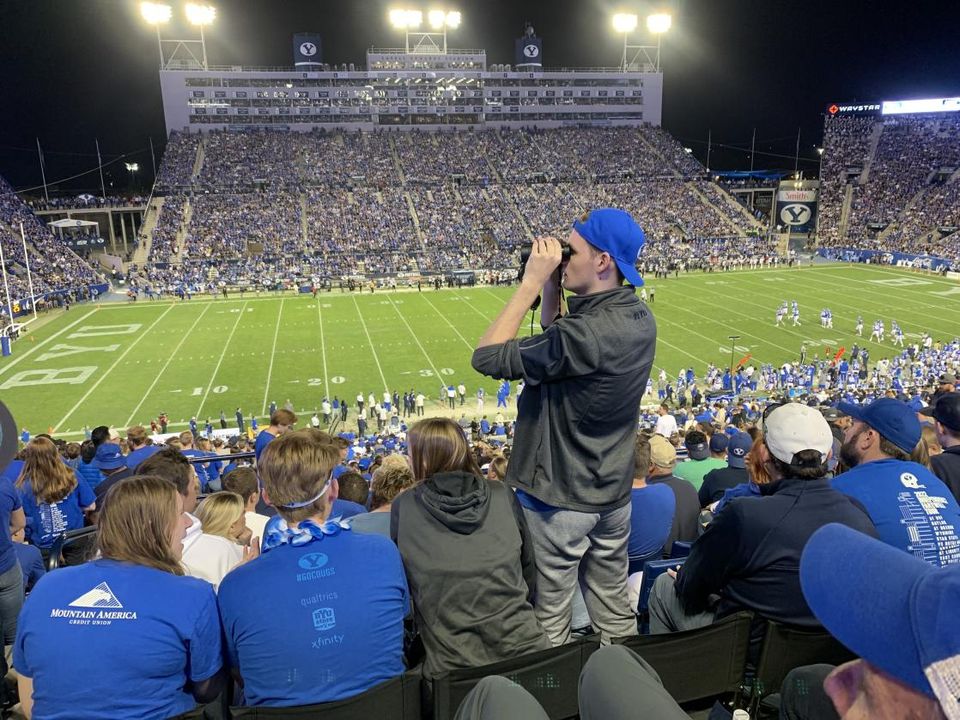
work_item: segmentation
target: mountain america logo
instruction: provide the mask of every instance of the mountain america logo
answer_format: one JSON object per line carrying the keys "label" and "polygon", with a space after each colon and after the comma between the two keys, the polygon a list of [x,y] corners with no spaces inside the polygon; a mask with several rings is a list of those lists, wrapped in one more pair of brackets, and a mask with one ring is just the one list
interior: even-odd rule
{"label": "mountain america logo", "polygon": [[122,605],[106,582],[102,582],[94,588],[80,596],[69,604],[70,607],[95,608],[122,608]]}

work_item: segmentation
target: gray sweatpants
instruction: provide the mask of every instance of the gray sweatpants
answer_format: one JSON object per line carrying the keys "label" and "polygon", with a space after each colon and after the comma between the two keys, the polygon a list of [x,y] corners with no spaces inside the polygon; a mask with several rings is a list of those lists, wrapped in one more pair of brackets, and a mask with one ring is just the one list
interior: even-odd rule
{"label": "gray sweatpants", "polygon": [[602,642],[606,643],[612,638],[637,634],[636,616],[630,608],[627,593],[627,544],[629,539],[631,506],[627,506],[599,513],[588,513],[562,509],[540,512],[523,508],[535,549],[537,570],[536,615],[554,645],[564,644],[570,640],[573,595],[578,583],[581,588],[593,628],[600,633]]}

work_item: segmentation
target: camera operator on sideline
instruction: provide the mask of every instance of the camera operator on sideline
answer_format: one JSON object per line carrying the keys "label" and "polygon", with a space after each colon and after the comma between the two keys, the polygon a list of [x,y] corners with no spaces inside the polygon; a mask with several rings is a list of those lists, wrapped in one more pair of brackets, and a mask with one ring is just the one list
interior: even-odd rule
{"label": "camera operator on sideline", "polygon": [[[643,282],[634,265],[646,239],[642,230],[625,210],[595,209],[574,222],[568,240],[569,260],[563,258],[564,246],[552,236],[535,240],[518,289],[478,343],[472,363],[477,372],[496,378],[523,379],[526,384],[519,401],[515,438],[506,480],[516,490],[534,541],[537,568],[536,615],[555,645],[569,641],[572,598],[579,579],[594,629],[601,632],[603,640],[637,633],[636,619],[627,599],[627,545],[630,529],[630,493],[634,470],[634,448],[640,403],[654,359],[657,326],[651,313],[634,292]],[[516,337],[525,315],[542,291],[541,334],[521,340]],[[560,287],[573,294],[565,309]]]}

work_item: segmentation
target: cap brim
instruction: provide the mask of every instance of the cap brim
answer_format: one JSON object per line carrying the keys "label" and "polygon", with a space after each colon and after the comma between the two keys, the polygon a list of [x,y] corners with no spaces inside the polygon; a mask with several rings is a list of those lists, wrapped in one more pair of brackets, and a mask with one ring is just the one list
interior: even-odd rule
{"label": "cap brim", "polygon": [[831,523],[815,531],[805,547],[800,562],[800,578],[803,594],[810,608],[826,629],[851,651],[887,673],[907,683],[922,693],[933,696],[932,690],[923,672],[910,612],[912,590],[924,575],[936,571],[932,566],[901,550],[840,524]]}
{"label": "cap brim", "polygon": [[745,457],[728,456],[727,461],[728,466],[734,468],[741,469],[745,468]]}
{"label": "cap brim", "polygon": [[627,282],[636,287],[640,287],[644,285],[644,281],[637,270],[635,266],[631,264],[614,257],[614,261]]}
{"label": "cap brim", "polygon": [[863,406],[851,403],[844,402],[840,402],[836,408],[843,414],[853,418],[859,421],[864,422],[862,415]]}

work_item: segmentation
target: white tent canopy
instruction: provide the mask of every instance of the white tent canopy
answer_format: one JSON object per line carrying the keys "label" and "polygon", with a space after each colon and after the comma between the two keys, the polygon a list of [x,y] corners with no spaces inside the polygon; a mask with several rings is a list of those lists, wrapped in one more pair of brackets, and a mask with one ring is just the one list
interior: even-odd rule
{"label": "white tent canopy", "polygon": [[48,223],[48,226],[59,229],[74,229],[92,227],[99,227],[98,222],[75,219],[62,219],[54,221]]}

